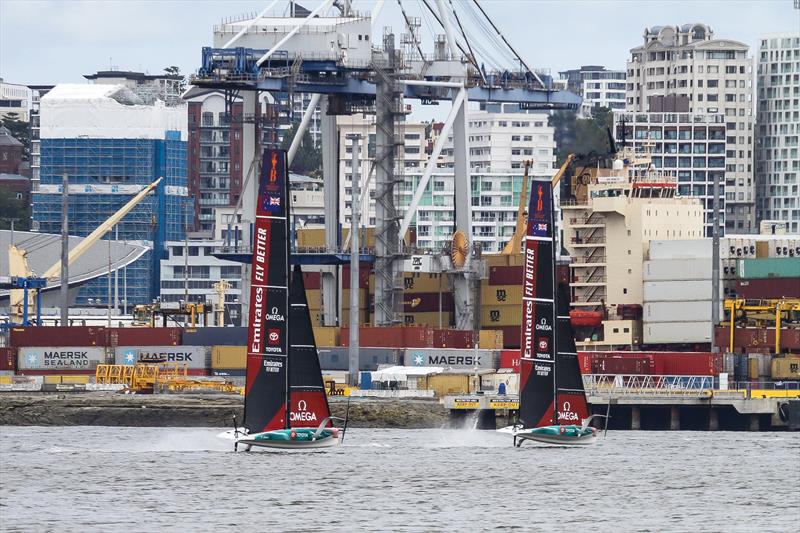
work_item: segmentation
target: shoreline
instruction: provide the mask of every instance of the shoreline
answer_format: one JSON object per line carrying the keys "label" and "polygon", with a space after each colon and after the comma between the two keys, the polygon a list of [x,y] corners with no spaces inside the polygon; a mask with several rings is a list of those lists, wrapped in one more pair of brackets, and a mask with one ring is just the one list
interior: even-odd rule
{"label": "shoreline", "polygon": [[[177,427],[230,427],[234,413],[240,421],[243,416],[243,397],[235,395],[215,394],[171,394],[129,395],[110,392],[1,392],[0,397],[0,426],[82,426]],[[436,400],[412,399],[399,401],[395,399],[354,398],[350,401],[349,426],[363,428],[401,428],[414,429],[439,428],[447,425],[449,412]],[[348,403],[345,398],[329,398],[332,415],[344,418]]]}

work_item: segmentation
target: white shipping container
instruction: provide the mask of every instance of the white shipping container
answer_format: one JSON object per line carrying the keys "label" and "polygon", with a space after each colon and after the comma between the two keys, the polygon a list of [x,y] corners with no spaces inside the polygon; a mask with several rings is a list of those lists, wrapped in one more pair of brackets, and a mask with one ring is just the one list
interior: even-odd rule
{"label": "white shipping container", "polygon": [[643,281],[697,280],[711,280],[712,272],[712,263],[710,258],[696,258],[690,259],[664,259],[645,261],[643,267]]}
{"label": "white shipping container", "polygon": [[[664,240],[651,240],[649,243],[649,260],[672,259],[711,258],[712,244],[710,238],[700,238],[696,239]],[[723,248],[721,244],[720,248]]]}
{"label": "white shipping container", "polygon": [[[710,300],[712,296],[712,285],[711,280],[691,280],[687,281],[648,281],[643,283],[643,302],[678,301],[695,301]],[[720,282],[720,298],[724,294],[722,284]]]}
{"label": "white shipping container", "polygon": [[673,322],[647,323],[643,324],[643,342],[646,344],[672,344],[695,343],[705,343],[710,342],[711,328],[711,323],[710,322]]}
{"label": "white shipping container", "polygon": [[[710,323],[711,319],[712,304],[710,300],[697,300],[695,301],[689,301],[645,302],[643,308],[643,321],[647,323],[656,322],[690,322],[701,321]],[[723,307],[720,306],[720,313]]]}
{"label": "white shipping container", "polygon": [[420,366],[427,367],[432,366],[467,369],[479,368],[484,369],[497,369],[499,361],[499,351],[493,350],[453,349],[423,348],[410,348],[405,350],[404,359],[405,366]]}
{"label": "white shipping container", "polygon": [[23,370],[85,370],[89,372],[94,372],[98,364],[104,364],[106,360],[106,349],[101,347],[20,347],[18,353],[18,369]]}
{"label": "white shipping container", "polygon": [[168,362],[185,363],[189,369],[203,369],[210,368],[210,348],[202,346],[152,346],[140,347],[123,347],[117,347],[115,351],[115,363],[119,365],[131,365],[136,364],[140,357],[149,358],[164,357]]}

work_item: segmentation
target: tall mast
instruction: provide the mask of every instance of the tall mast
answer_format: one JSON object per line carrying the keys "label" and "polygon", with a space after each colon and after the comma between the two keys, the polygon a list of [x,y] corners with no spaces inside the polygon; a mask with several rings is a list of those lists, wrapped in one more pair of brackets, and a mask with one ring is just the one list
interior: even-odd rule
{"label": "tall mast", "polygon": [[558,426],[558,413],[559,409],[558,402],[558,390],[557,371],[559,354],[557,297],[558,293],[556,282],[556,251],[558,244],[557,226],[555,222],[555,211],[554,206],[555,200],[552,194],[549,208],[551,229],[553,238],[552,243],[552,263],[553,267],[551,273],[553,293],[552,291],[553,305],[552,304],[553,323],[553,330],[552,334],[553,344],[553,366],[552,370],[553,382],[553,424]]}

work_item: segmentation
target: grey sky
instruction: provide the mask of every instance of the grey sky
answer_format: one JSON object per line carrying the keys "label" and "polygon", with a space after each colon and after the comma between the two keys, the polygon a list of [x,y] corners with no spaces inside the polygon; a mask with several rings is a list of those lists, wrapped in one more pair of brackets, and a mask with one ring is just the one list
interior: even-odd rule
{"label": "grey sky", "polygon": [[[259,11],[268,3],[263,0],[0,0],[0,75],[8,82],[35,84],[84,81],[82,75],[113,66],[120,69],[159,72],[164,66],[177,65],[188,74],[199,66],[201,46],[211,44],[211,27],[226,16]],[[761,35],[773,32],[800,31],[800,10],[793,9],[793,0],[637,0],[617,1],[595,0],[482,0],[482,4],[531,67],[551,69],[552,73],[584,64],[601,64],[613,68],[623,68],[630,48],[640,45],[645,26],[703,22],[712,26],[717,36],[745,42],[754,53]],[[388,0],[380,19],[382,25],[392,24],[399,29],[402,20],[395,0]],[[420,6],[416,0],[403,0],[409,14],[420,14]],[[371,10],[374,0],[356,0],[356,9]],[[430,44],[430,34],[423,24],[423,36]],[[320,0],[307,0],[304,5],[314,7]]]}

